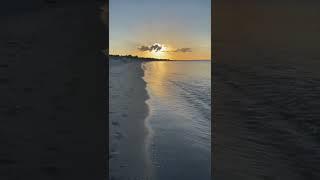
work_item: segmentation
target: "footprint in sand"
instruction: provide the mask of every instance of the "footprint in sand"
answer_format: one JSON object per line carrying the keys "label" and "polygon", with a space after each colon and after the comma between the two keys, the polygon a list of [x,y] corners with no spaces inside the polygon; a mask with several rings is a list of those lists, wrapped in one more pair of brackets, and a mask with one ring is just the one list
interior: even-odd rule
{"label": "footprint in sand", "polygon": [[111,152],[109,155],[109,159],[112,159],[117,157],[120,153],[118,152]]}
{"label": "footprint in sand", "polygon": [[128,117],[128,115],[126,114],[122,114],[122,117]]}
{"label": "footprint in sand", "polygon": [[120,168],[127,167],[129,166],[127,164],[123,164],[119,166],[122,167]]}
{"label": "footprint in sand", "polygon": [[120,122],[113,121],[112,120],[112,125],[117,126],[121,125],[118,123]]}
{"label": "footprint in sand", "polygon": [[124,137],[120,132],[116,132],[114,136],[115,136],[115,138],[119,140],[123,138]]}

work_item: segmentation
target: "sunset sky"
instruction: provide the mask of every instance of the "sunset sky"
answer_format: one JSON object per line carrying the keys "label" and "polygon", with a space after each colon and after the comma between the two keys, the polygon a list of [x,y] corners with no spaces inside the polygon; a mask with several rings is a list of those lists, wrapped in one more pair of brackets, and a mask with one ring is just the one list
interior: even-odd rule
{"label": "sunset sky", "polygon": [[109,53],[124,55],[130,54],[144,57],[163,58],[178,60],[209,60],[211,55],[211,0],[124,0],[110,0],[109,3],[109,31]]}

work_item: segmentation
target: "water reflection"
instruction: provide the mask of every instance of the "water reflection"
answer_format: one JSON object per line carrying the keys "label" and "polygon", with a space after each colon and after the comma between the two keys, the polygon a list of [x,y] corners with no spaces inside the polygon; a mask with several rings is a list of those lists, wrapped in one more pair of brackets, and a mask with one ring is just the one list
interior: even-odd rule
{"label": "water reflection", "polygon": [[154,174],[152,179],[167,179],[165,180],[177,179],[192,180],[197,179],[206,180],[210,179],[211,165],[211,127],[211,109],[210,62],[148,62],[143,64],[144,73],[144,79],[147,83],[147,88],[150,98],[147,102],[149,109],[149,115],[146,121],[146,125],[152,132],[147,138],[147,149],[151,155],[153,170]]}
{"label": "water reflection", "polygon": [[183,62],[176,61],[172,62],[160,61],[155,62],[148,62],[142,65],[145,70],[144,78],[148,83],[148,88],[150,88],[150,92],[157,96],[164,97],[169,97],[168,91],[169,92],[172,85],[172,81],[178,77],[180,79],[184,81],[196,81],[200,79],[207,82],[207,87],[210,87],[211,83],[211,66],[210,61],[206,61],[198,62],[197,61]]}
{"label": "water reflection", "polygon": [[[150,91],[148,92],[152,93],[157,96],[164,97],[168,95],[168,92],[166,84],[168,69],[166,68],[171,67],[164,64],[167,62],[158,61],[160,62],[153,63],[155,62],[150,62],[143,64],[143,69],[144,67],[145,71],[144,79],[148,82],[148,88],[150,88]],[[147,67],[148,69],[147,71],[146,69]]]}

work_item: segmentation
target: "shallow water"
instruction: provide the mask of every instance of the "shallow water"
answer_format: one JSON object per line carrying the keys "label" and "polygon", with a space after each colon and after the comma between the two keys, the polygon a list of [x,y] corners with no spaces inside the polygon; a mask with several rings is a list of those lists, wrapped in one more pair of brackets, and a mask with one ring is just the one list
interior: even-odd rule
{"label": "shallow water", "polygon": [[153,176],[149,178],[152,179],[180,180],[178,179],[191,180],[198,179],[205,180],[210,179],[211,173],[211,75],[210,61],[202,61],[162,62],[149,62],[141,64],[144,71],[144,79],[147,83],[147,90],[150,98],[146,102],[149,107],[149,115],[146,119],[146,124],[149,129],[148,141],[146,146],[151,158],[153,169]]}

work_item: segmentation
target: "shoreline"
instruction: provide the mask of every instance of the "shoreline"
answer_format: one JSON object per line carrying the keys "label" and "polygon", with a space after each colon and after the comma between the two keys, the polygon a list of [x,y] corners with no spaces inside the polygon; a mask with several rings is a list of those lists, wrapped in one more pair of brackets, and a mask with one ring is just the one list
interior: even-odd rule
{"label": "shoreline", "polygon": [[110,120],[109,125],[110,133],[109,140],[110,144],[109,153],[109,164],[110,166],[109,171],[111,179],[131,178],[144,178],[149,177],[151,172],[150,167],[149,157],[145,156],[149,154],[146,149],[146,139],[149,134],[147,125],[146,124],[146,119],[149,114],[149,108],[146,102],[149,98],[146,88],[146,83],[143,78],[144,76],[144,72],[142,68],[142,62],[138,61],[120,61],[109,59],[109,114]]}
{"label": "shoreline", "polygon": [[[126,60],[135,61],[148,62],[159,61],[163,62],[180,61],[211,61],[211,59],[195,59],[197,60],[191,59],[165,59],[149,58],[145,57],[131,56],[133,55],[129,56],[112,55],[108,55],[110,59],[111,58],[116,58],[122,61],[128,61]],[[105,53],[106,55],[108,54],[106,53]]]}
{"label": "shoreline", "polygon": [[142,62],[141,64],[141,68],[143,71],[143,75],[141,78],[144,82],[145,87],[144,87],[147,97],[147,98],[144,102],[145,106],[146,104],[147,114],[144,119],[144,125],[147,131],[147,133],[145,137],[145,145],[146,155],[149,155],[146,157],[146,161],[148,168],[147,175],[146,173],[144,177],[145,179],[156,180],[151,177],[153,177],[155,172],[154,173],[152,158],[151,154],[150,154],[152,150],[150,149],[152,140],[153,134],[152,128],[150,123],[149,120],[152,114],[151,113],[151,107],[149,103],[147,102],[151,100],[151,97],[148,90],[148,84],[146,80],[145,79],[145,71],[144,67],[143,67],[146,62]]}
{"label": "shoreline", "polygon": [[[168,62],[164,63],[160,62],[150,62],[144,64],[145,74],[145,79],[147,83],[147,88],[150,98],[146,102],[150,107],[149,115],[146,119],[146,124],[152,128],[147,147],[152,158],[153,178],[162,179],[210,179],[210,132],[210,116],[208,106],[210,96],[206,96],[210,92],[209,79],[210,73],[209,68],[210,62],[204,65],[201,61],[196,64],[191,63]],[[180,175],[181,170],[186,172]],[[190,74],[189,68],[193,68]]]}

